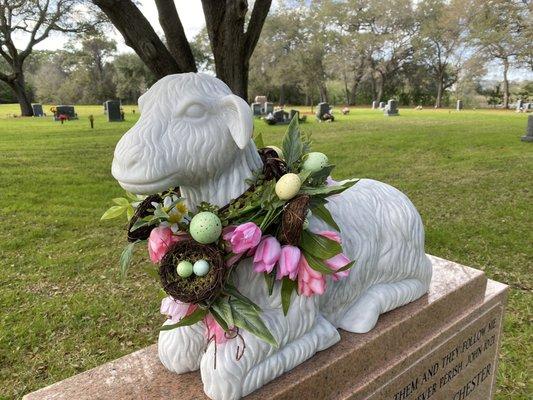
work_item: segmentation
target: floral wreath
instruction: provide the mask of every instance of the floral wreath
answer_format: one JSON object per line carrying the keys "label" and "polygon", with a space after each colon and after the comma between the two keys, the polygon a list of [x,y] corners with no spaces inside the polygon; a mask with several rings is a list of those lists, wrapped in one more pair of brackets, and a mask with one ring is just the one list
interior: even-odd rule
{"label": "floral wreath", "polygon": [[[264,276],[269,295],[272,295],[275,282],[281,281],[281,299],[284,316],[288,312],[293,291],[302,296],[322,295],[326,289],[326,275],[335,281],[346,277],[354,263],[343,254],[338,226],[325,206],[329,196],[340,193],[355,184],[357,179],[336,183],[330,176],[333,167],[324,153],[310,152],[310,137],[300,133],[297,118],[293,118],[284,137],[281,150],[274,146],[265,147],[260,134],[254,139],[265,168],[247,181],[250,189],[222,208],[205,202],[198,205],[196,213],[189,211],[177,188],[162,193],[146,196],[127,194],[127,198],[114,198],[114,205],[105,212],[101,219],[106,220],[126,214],[129,222],[127,230],[129,243],[120,257],[121,271],[125,275],[137,245],[147,243],[150,260],[158,266],[158,270],[147,270],[159,280],[165,293],[160,310],[169,320],[160,330],[168,330],[205,321],[207,340],[222,343],[237,336],[242,339],[238,329],[244,329],[277,348],[278,343],[262,320],[260,307],[239,292],[234,283],[232,275],[240,259],[252,257],[253,271]],[[321,220],[333,229],[314,233],[308,230],[310,214]]]}

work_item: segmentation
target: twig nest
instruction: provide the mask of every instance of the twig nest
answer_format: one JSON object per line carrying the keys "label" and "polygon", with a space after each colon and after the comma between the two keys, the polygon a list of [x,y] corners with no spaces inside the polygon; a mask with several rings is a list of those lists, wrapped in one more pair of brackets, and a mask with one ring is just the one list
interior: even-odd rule
{"label": "twig nest", "polygon": [[209,244],[217,241],[221,234],[222,230],[222,225],[218,216],[213,213],[206,211],[199,213],[192,218],[189,227],[189,231],[194,240],[202,244]]}
{"label": "twig nest", "polygon": [[[174,298],[186,303],[194,303],[205,302],[209,303],[217,297],[222,289],[228,269],[227,269],[221,252],[216,246],[201,244],[193,240],[183,240],[172,245],[161,261],[159,269],[159,273],[162,286],[165,292]],[[184,265],[184,261],[191,272],[186,278],[180,275],[180,265]],[[196,271],[203,273],[203,275],[197,274]],[[207,271],[204,270],[207,264]],[[196,265],[201,265],[201,268]]]}
{"label": "twig nest", "polygon": [[324,154],[320,152],[311,152],[306,155],[302,165],[302,169],[306,171],[312,172],[316,172],[321,170],[328,165],[328,157]]}
{"label": "twig nest", "polygon": [[286,244],[294,246],[298,246],[300,241],[301,235],[305,225],[306,217],[308,213],[310,198],[308,195],[301,195],[291,200],[286,204],[282,214],[281,227],[278,238],[282,244]]}
{"label": "twig nest", "polygon": [[275,186],[275,191],[277,196],[282,200],[289,200],[295,197],[299,191],[301,187],[301,181],[298,175],[293,173],[289,173],[282,176],[278,181]]}
{"label": "twig nest", "polygon": [[283,159],[284,157],[283,152],[279,147],[271,145],[272,146],[267,146],[268,149],[271,149],[275,151],[277,156],[277,158]]}
{"label": "twig nest", "polygon": [[149,215],[151,213],[147,210],[154,208],[152,202],[160,203],[162,200],[161,196],[155,194],[147,197],[138,206],[129,222],[127,230],[127,237],[129,242],[135,242],[138,240],[144,240],[148,239],[153,228],[155,228],[155,225],[146,225],[139,228],[133,231],[130,230],[138,220],[143,218]]}

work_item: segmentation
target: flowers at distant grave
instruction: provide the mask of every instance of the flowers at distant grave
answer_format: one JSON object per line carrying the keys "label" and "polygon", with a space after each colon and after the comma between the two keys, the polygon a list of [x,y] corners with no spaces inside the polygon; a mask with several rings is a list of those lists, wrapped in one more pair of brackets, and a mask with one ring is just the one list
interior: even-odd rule
{"label": "flowers at distant grave", "polygon": [[[141,243],[147,243],[150,260],[157,265],[157,270],[152,270],[168,295],[161,303],[161,312],[171,320],[160,329],[167,330],[203,321],[207,339],[220,343],[239,336],[240,328],[277,347],[277,341],[262,320],[260,307],[238,291],[234,285],[233,274],[240,260],[250,257],[250,263],[241,264],[243,268],[252,268],[254,273],[263,275],[269,293],[273,293],[274,284],[280,286],[282,309],[286,316],[293,293],[303,296],[323,295],[329,282],[346,278],[353,263],[342,250],[338,226],[327,208],[328,197],[342,192],[354,184],[354,180],[338,183],[330,177],[333,167],[324,153],[310,152],[310,139],[300,133],[296,118],[292,120],[281,148],[266,148],[257,137],[264,168],[247,181],[250,188],[222,208],[208,203],[197,204],[194,212],[188,210],[178,188],[145,197],[128,194],[126,198],[113,199],[115,204],[101,218],[108,219],[126,214],[128,221],[128,239],[132,242],[125,249],[121,257],[121,268],[124,273],[131,262],[134,247]],[[310,220],[319,219],[331,230],[313,231]]]}

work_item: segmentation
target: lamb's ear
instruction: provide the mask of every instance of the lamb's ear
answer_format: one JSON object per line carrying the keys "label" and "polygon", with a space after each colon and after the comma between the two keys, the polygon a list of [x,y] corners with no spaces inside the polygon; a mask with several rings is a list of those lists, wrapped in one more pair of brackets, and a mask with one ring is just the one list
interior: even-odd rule
{"label": "lamb's ear", "polygon": [[221,103],[224,113],[227,118],[227,124],[232,137],[236,144],[240,149],[244,149],[252,137],[253,129],[253,118],[250,106],[241,98],[232,94],[222,98]]}

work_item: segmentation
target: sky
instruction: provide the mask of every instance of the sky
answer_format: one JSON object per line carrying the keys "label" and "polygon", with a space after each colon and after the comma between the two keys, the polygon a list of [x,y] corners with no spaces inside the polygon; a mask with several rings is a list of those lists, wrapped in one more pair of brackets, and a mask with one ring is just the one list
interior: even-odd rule
{"label": "sky", "polygon": [[[200,0],[174,0],[177,9],[187,37],[190,40],[206,25]],[[162,36],[162,30],[159,23],[156,6],[154,0],[139,0],[141,12],[145,15],[158,34]],[[61,34],[52,34],[49,38],[37,45],[35,49],[44,50],[54,50],[62,48],[67,39]],[[508,77],[512,80],[519,80],[526,79],[533,80],[533,72],[525,69],[511,69]],[[117,42],[117,48],[119,52],[132,52],[132,49],[125,45],[124,40],[118,31],[114,30],[110,33],[111,37]],[[501,80],[501,67],[493,62],[493,65],[489,65],[485,79],[494,80]],[[16,45],[22,47],[26,44],[22,37],[16,38]]]}

